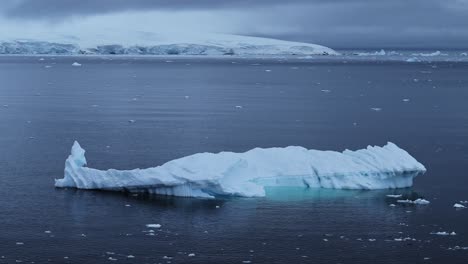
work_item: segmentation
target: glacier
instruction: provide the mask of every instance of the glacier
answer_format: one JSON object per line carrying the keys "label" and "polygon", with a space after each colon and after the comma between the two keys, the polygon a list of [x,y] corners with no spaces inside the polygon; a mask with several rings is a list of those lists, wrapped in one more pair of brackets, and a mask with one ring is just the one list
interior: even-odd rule
{"label": "glacier", "polygon": [[382,147],[372,146],[355,151],[347,150],[341,152],[312,150],[297,146],[292,146],[281,148],[256,148],[243,153],[226,152],[214,153],[199,153],[170,161],[160,166],[144,169],[122,170],[99,170],[87,167],[84,149],[75,140],[70,154],[65,163],[64,178],[55,180],[55,187],[65,188],[69,187],[81,189],[119,191],[188,197],[214,198],[220,196],[265,197],[265,187],[286,186],[295,186],[307,188],[352,189],[382,189],[411,187],[415,177],[425,173],[426,168],[407,152],[391,142]]}
{"label": "glacier", "polygon": [[327,47],[314,44],[288,41],[266,38],[224,34],[186,34],[180,35],[149,32],[128,32],[118,36],[110,34],[71,36],[48,36],[46,41],[39,38],[27,39],[18,39],[0,40],[0,54],[45,55],[81,55],[85,54],[92,55],[160,55],[238,55],[243,56],[256,55],[260,56],[265,55],[339,55],[336,51]]}

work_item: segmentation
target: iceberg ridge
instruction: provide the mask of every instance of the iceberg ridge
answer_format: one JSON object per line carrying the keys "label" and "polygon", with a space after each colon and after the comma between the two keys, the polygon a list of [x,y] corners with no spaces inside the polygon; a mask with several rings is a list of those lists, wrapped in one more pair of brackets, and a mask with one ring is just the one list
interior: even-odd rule
{"label": "iceberg ridge", "polygon": [[281,148],[256,148],[243,153],[224,152],[216,153],[199,153],[170,161],[160,166],[146,169],[122,170],[109,169],[104,171],[86,167],[85,150],[75,141],[70,154],[65,163],[64,178],[55,180],[55,187],[70,187],[86,189],[139,192],[154,194],[188,197],[197,197],[212,198],[218,196],[226,196],[261,197],[266,195],[264,187],[275,186],[301,186],[309,188],[354,189],[375,189],[402,188],[412,186],[414,177],[422,174],[426,171],[425,167],[404,150],[389,142],[384,147],[372,146],[356,151],[346,150],[342,152],[311,150],[296,146]]}

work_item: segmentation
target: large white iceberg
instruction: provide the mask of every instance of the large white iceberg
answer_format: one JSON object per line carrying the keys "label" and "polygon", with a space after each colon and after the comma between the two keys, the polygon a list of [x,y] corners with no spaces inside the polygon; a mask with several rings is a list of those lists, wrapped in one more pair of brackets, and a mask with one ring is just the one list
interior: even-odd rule
{"label": "large white iceberg", "polygon": [[80,147],[79,143],[75,142],[71,150],[71,155],[66,159],[64,178],[56,180],[55,187],[73,187],[81,189],[109,190],[116,191],[143,192],[154,194],[169,195],[187,197],[212,197],[225,195],[251,197],[257,197],[266,196],[264,187],[275,186],[300,186],[312,188],[351,189],[375,189],[400,188],[412,186],[413,178],[425,172],[425,167],[404,150],[392,143],[388,143],[383,147],[369,146],[365,149],[354,151],[346,150],[342,152],[310,150],[296,146],[281,148],[256,148],[243,153],[224,152],[216,153],[199,153],[170,161],[160,166],[146,169],[122,170],[99,170],[86,167],[85,150]]}

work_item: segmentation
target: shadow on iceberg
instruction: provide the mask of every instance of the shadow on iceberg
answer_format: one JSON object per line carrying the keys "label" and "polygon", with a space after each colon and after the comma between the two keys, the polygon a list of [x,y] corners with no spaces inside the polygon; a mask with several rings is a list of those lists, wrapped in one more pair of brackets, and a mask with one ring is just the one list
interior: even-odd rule
{"label": "shadow on iceberg", "polygon": [[267,194],[264,188],[275,187],[293,187],[361,190],[404,188],[412,186],[414,177],[422,174],[426,171],[425,167],[404,150],[391,142],[382,147],[372,146],[356,151],[346,150],[342,152],[330,151],[309,150],[302,147],[293,146],[282,148],[256,148],[243,153],[224,152],[216,153],[199,153],[170,161],[160,166],[146,169],[122,170],[99,170],[86,167],[85,151],[76,140],[66,161],[64,178],[56,180],[55,187],[70,187],[82,189],[120,191],[184,197],[193,197],[212,198],[220,196],[262,197]]}

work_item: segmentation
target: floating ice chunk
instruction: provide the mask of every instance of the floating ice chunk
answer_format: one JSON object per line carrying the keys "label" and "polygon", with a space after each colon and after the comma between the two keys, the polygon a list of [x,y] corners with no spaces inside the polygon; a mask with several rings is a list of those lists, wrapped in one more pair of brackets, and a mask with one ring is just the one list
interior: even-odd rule
{"label": "floating ice chunk", "polygon": [[147,224],[146,227],[151,228],[161,228],[161,225],[159,224]]}
{"label": "floating ice chunk", "polygon": [[382,56],[386,55],[386,54],[385,50],[381,49],[380,51],[372,52],[367,52],[355,53],[355,55],[362,56]]}
{"label": "floating ice chunk", "polygon": [[404,203],[413,204],[426,205],[430,203],[430,201],[420,198],[417,199],[413,201],[414,200],[405,199],[407,200],[397,200],[398,203]]}
{"label": "floating ice chunk", "polygon": [[462,208],[462,209],[467,207],[463,205],[458,203],[456,203],[452,206],[455,208]]}
{"label": "floating ice chunk", "polygon": [[447,236],[451,235],[449,236],[455,236],[456,234],[455,232],[451,232],[451,233],[443,231],[438,231],[440,232],[433,232],[429,234],[434,235]]}
{"label": "floating ice chunk", "polygon": [[409,102],[411,100],[406,98],[401,101],[405,102]]}
{"label": "floating ice chunk", "polygon": [[79,67],[83,65],[77,62],[74,62],[72,65],[72,66],[77,67]]}
{"label": "floating ice chunk", "polygon": [[448,55],[446,54],[442,54],[440,51],[436,51],[432,53],[416,53],[411,55],[415,56],[430,57],[435,56]]}
{"label": "floating ice chunk", "polygon": [[394,195],[390,194],[391,195],[386,195],[387,197],[394,198],[401,198],[402,196],[402,194],[398,194]]}
{"label": "floating ice chunk", "polygon": [[405,61],[408,62],[420,62],[420,59],[416,58],[412,57],[414,58],[409,58]]}
{"label": "floating ice chunk", "polygon": [[375,108],[370,108],[371,110],[376,111],[378,112],[382,110],[382,108],[381,108],[373,107]]}
{"label": "floating ice chunk", "polygon": [[394,241],[400,242],[407,241],[416,241],[416,239],[414,238],[408,237],[404,237],[406,238],[394,238]]}
{"label": "floating ice chunk", "polygon": [[195,253],[190,253],[189,252],[188,257],[195,257],[196,256]]}
{"label": "floating ice chunk", "polygon": [[152,194],[211,198],[225,195],[251,197],[258,197],[265,196],[265,186],[298,186],[316,188],[347,189],[377,189],[400,188],[412,186],[414,177],[422,174],[426,171],[425,167],[404,150],[392,143],[388,143],[383,147],[369,146],[365,149],[354,151],[346,150],[342,152],[328,151],[308,150],[302,147],[293,146],[282,148],[256,148],[243,153],[223,152],[215,154],[211,153],[200,153],[170,161],[160,166],[146,169],[125,170],[121,171],[112,169],[104,171],[86,167],[85,152],[76,141],[72,148],[71,155],[66,159],[64,178],[56,180],[55,187],[74,187],[82,189],[94,189],[136,192],[144,192]]}

